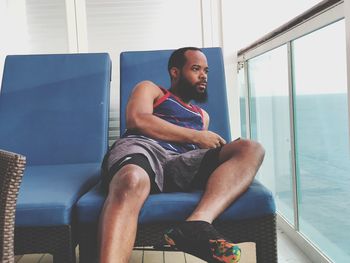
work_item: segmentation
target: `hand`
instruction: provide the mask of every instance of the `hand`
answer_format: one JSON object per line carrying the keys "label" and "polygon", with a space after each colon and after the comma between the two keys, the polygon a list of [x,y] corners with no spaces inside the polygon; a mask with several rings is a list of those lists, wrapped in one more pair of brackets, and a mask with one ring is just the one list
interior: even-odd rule
{"label": "hand", "polygon": [[198,135],[197,133],[195,144],[196,144],[201,148],[205,149],[210,148],[216,148],[224,145],[226,142],[222,137],[215,133],[210,131],[204,130],[202,131],[198,131]]}

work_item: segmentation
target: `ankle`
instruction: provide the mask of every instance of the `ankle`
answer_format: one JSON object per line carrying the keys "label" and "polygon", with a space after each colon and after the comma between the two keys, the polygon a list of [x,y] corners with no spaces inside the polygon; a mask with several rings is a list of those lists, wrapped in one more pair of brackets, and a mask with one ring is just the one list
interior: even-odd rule
{"label": "ankle", "polygon": [[206,222],[210,224],[212,224],[213,220],[212,218],[205,214],[197,213],[195,213],[191,215],[185,220],[188,221],[202,221]]}

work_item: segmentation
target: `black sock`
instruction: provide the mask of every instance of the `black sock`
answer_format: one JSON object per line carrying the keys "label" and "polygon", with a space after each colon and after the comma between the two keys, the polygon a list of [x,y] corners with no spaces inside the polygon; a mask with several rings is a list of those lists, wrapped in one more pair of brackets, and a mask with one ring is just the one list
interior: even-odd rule
{"label": "black sock", "polygon": [[177,226],[178,228],[185,236],[190,237],[194,239],[200,240],[219,239],[224,237],[219,233],[216,230],[211,224],[205,221],[185,221]]}

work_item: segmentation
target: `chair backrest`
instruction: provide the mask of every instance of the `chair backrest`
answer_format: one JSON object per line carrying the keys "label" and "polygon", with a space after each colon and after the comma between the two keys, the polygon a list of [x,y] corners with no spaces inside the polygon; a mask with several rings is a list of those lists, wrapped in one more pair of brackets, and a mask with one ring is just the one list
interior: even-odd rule
{"label": "chair backrest", "polygon": [[109,94],[111,63],[108,53],[99,54],[67,54],[45,55],[15,55],[6,57],[0,99],[0,148],[26,155],[28,165],[39,165],[52,164],[100,162],[108,147],[108,128]]}
{"label": "chair backrest", "polygon": [[[158,51],[144,51],[122,52],[120,58],[120,132],[123,133],[126,127],[125,114],[128,98],[132,90],[137,83],[143,80],[150,80],[159,85],[165,88],[170,88],[170,80],[167,69],[168,60],[173,50],[162,50]],[[213,131],[219,134],[228,141],[230,141],[230,128],[228,114],[227,96],[226,91],[224,67],[221,48],[202,48],[203,51],[207,58],[210,70],[208,80],[208,101],[204,104],[199,105],[209,113],[210,117],[210,123],[209,130]]]}

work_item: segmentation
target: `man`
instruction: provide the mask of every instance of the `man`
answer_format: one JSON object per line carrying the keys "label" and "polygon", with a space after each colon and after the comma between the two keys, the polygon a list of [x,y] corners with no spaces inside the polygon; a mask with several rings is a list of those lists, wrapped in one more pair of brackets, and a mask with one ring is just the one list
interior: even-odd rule
{"label": "man", "polygon": [[199,48],[188,47],[175,50],[169,60],[168,69],[172,84],[168,91],[149,81],[144,81],[136,85],[129,99],[126,113],[127,131],[111,148],[106,156],[103,167],[106,171],[103,181],[108,193],[100,219],[99,239],[100,249],[99,257],[100,263],[113,262],[128,262],[135,240],[139,212],[145,200],[150,193],[180,191],[189,191],[195,189],[203,189],[204,193],[197,207],[186,221],[164,234],[165,241],[172,246],[210,262],[238,262],[240,257],[240,248],[225,238],[214,229],[211,223],[233,202],[246,190],[251,183],[264,157],[264,150],[257,142],[240,139],[228,143],[216,133],[208,131],[209,121],[209,114],[195,105],[190,104],[191,100],[202,102],[207,99],[207,88],[208,66],[206,57]]}

